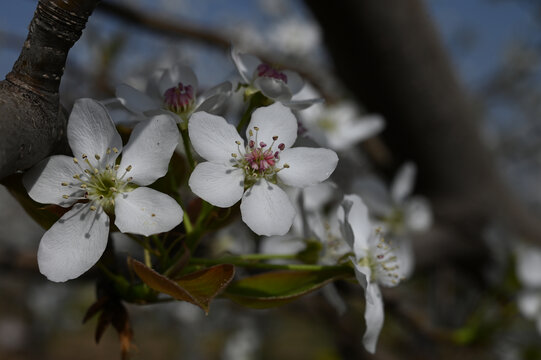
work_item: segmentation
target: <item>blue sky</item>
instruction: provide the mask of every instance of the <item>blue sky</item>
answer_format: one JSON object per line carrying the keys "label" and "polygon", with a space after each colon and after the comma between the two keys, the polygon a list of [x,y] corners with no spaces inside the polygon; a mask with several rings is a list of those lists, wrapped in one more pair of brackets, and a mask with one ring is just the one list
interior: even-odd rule
{"label": "blue sky", "polygon": [[[474,89],[489,75],[496,70],[506,50],[512,42],[520,38],[530,39],[532,35],[539,33],[539,27],[534,20],[534,16],[528,13],[528,6],[518,5],[513,1],[475,0],[426,0],[427,8],[432,15],[444,42],[465,84]],[[274,19],[258,11],[257,1],[243,0],[234,2],[182,0],[178,2],[179,6],[171,7],[192,22],[214,26],[226,21],[240,20],[264,26]],[[14,34],[21,38],[26,36],[27,27],[35,9],[35,2],[28,0],[20,1],[1,1],[0,6],[0,30],[9,34]],[[19,49],[3,47],[0,42],[0,72],[7,73],[16,59]],[[138,35],[142,40],[140,47],[127,50],[133,55],[137,55],[137,51],[145,51],[145,47],[156,39],[152,34],[142,33]],[[120,26],[107,17],[96,15],[90,21],[95,25],[112,29]],[[86,56],[84,46],[77,45],[71,56]],[[470,46],[460,45],[460,39],[472,35]],[[302,17],[302,7],[292,7],[291,10]],[[129,56],[130,62],[136,62],[138,56]],[[189,12],[181,11],[189,8]],[[173,0],[168,3],[176,4]],[[149,4],[147,9],[152,10]]]}

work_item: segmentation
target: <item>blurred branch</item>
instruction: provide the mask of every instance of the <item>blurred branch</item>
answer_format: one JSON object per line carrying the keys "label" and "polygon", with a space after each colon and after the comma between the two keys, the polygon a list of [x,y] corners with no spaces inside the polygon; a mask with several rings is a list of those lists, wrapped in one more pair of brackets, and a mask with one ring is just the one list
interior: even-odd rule
{"label": "blurred branch", "polygon": [[[188,39],[198,41],[210,46],[214,46],[227,50],[231,48],[232,44],[240,43],[239,39],[235,39],[233,35],[223,31],[213,30],[183,21],[173,20],[160,16],[139,10],[134,7],[128,6],[110,1],[103,1],[95,10],[115,17],[128,23],[151,32],[176,39]],[[248,49],[250,53],[257,56],[264,62],[276,64],[281,67],[298,72],[303,78],[307,80],[328,100],[336,100],[337,94],[331,94],[328,90],[329,87],[336,87],[332,80],[332,76],[318,65],[310,62],[306,58],[295,62],[297,64],[289,63],[285,63],[270,52],[266,52],[255,49]]]}
{"label": "blurred branch", "polygon": [[[305,1],[322,26],[325,40],[334,62],[336,72],[359,102],[365,104],[368,110],[381,113],[389,122],[383,136],[394,157],[394,167],[407,160],[414,160],[419,167],[418,190],[429,196],[433,204],[439,231],[447,235],[439,237],[444,242],[430,248],[438,254],[427,254],[426,259],[446,259],[448,246],[471,249],[461,256],[473,255],[469,262],[479,271],[483,260],[489,256],[482,241],[482,232],[490,222],[496,219],[509,226],[520,235],[531,240],[541,242],[541,223],[519,203],[499,174],[493,156],[484,145],[478,129],[478,115],[457,78],[428,13],[420,0],[391,1],[348,0],[339,2]],[[433,260],[432,266],[439,264]]]}

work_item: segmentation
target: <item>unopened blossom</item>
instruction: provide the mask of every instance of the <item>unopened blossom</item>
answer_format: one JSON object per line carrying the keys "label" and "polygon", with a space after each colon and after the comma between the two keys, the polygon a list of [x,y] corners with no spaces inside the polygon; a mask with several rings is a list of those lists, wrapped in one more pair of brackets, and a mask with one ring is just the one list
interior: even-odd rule
{"label": "unopened blossom", "polygon": [[181,64],[177,64],[166,70],[159,76],[154,76],[150,79],[144,92],[126,84],[119,85],[116,90],[116,95],[122,102],[127,109],[136,114],[149,116],[164,113],[172,114],[177,123],[187,122],[192,113],[196,111],[204,111],[212,113],[218,110],[230,95],[232,86],[230,82],[224,82],[198,95],[198,79],[190,68]]}
{"label": "unopened blossom", "polygon": [[379,335],[384,322],[384,311],[383,302],[379,286],[394,287],[403,279],[403,273],[400,264],[399,256],[390,245],[383,238],[378,228],[373,228],[368,215],[368,209],[359,196],[355,195],[346,195],[338,212],[338,217],[341,224],[343,237],[355,255],[350,259],[353,263],[356,276],[358,281],[365,291],[366,302],[365,311],[366,330],[363,339],[363,344],[369,352],[374,353]]}
{"label": "unopened blossom", "polygon": [[530,245],[520,244],[516,250],[516,270],[517,276],[524,288],[518,295],[517,302],[520,312],[527,318],[536,321],[537,330],[541,335],[541,249]]}
{"label": "unopened blossom", "polygon": [[297,121],[291,110],[279,103],[270,106],[259,108],[254,112],[246,131],[247,142],[239,135],[234,126],[221,117],[202,112],[195,113],[189,123],[189,135],[193,146],[197,153],[207,161],[197,165],[189,180],[189,186],[196,195],[218,207],[229,207],[242,199],[240,208],[243,221],[256,233],[262,235],[283,235],[290,229],[295,215],[295,210],[281,186],[304,187],[318,183],[328,178],[337,166],[338,158],[334,151],[320,148],[291,148],[297,137]]}
{"label": "unopened blossom", "polygon": [[[115,225],[121,231],[147,236],[171,230],[182,221],[183,211],[174,199],[147,186],[167,173],[169,161],[180,137],[174,119],[166,115],[160,115],[139,123],[134,129],[129,141],[123,149],[121,138],[103,105],[91,99],[79,99],[74,106],[67,125],[67,137],[74,156],[55,155],[43,160],[25,174],[23,182],[31,198],[40,203],[50,203],[71,209],[60,218],[42,237],[38,251],[38,263],[40,271],[52,281],[65,281],[80,276],[96,263],[106,248],[110,224],[109,215],[115,214]],[[121,162],[116,161],[122,151]]]}
{"label": "unopened blossom", "polygon": [[[316,104],[299,112],[300,117],[300,121],[306,132],[305,136],[308,136],[322,146],[325,146],[337,151],[346,151],[350,149],[358,143],[376,135],[384,129],[385,124],[384,119],[380,116],[375,114],[365,115],[361,116],[359,110],[352,102],[346,101],[342,101],[331,105],[323,104]],[[305,85],[301,91],[306,97],[317,97],[318,94],[311,86]]]}
{"label": "unopened blossom", "polygon": [[233,47],[231,54],[234,63],[246,87],[245,94],[251,95],[259,91],[264,95],[269,98],[293,109],[300,110],[308,107],[315,103],[322,102],[322,98],[293,98],[295,94],[299,93],[304,85],[304,81],[298,73],[288,70],[279,69],[272,65],[264,62],[254,56],[240,53]]}

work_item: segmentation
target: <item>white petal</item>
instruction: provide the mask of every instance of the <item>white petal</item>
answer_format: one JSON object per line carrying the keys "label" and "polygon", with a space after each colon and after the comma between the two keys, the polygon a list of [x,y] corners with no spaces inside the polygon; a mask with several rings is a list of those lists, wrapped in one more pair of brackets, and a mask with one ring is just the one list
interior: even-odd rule
{"label": "white petal", "polygon": [[301,76],[297,73],[293,71],[287,70],[282,71],[282,72],[287,78],[287,86],[288,86],[291,93],[291,94],[295,94],[301,91],[301,90],[304,86],[304,81]]}
{"label": "white petal", "polygon": [[522,284],[528,287],[541,287],[541,250],[537,247],[522,245],[517,248],[517,275]]}
{"label": "white petal", "polygon": [[426,230],[431,226],[433,221],[433,217],[431,208],[430,204],[427,199],[419,196],[415,196],[408,199],[404,204],[405,224],[409,230],[421,232]]}
{"label": "white petal", "polygon": [[382,297],[378,285],[374,283],[368,285],[365,291],[367,299],[371,298],[373,302],[366,301],[365,312],[366,331],[363,337],[363,344],[366,350],[371,353],[375,353],[378,338],[382,328],[384,320],[384,310]]}
{"label": "white petal", "polygon": [[338,132],[329,132],[329,144],[333,149],[340,150],[346,150],[355,144],[371,137],[383,130],[385,124],[382,117],[378,116],[372,116],[370,117],[363,117],[362,120],[347,124],[341,127]]}
{"label": "white petal", "polygon": [[[415,254],[413,248],[412,240],[408,237],[401,237],[399,238],[395,238],[392,242],[392,246],[393,250],[397,257],[399,268],[397,272],[405,278],[409,278],[413,273],[415,265]],[[391,281],[391,286],[394,285]]]}
{"label": "white petal", "polygon": [[134,178],[131,182],[141,185],[148,185],[167,173],[170,159],[178,143],[179,137],[179,133],[178,128],[174,120],[169,115],[159,115],[145,121],[139,122],[132,132],[130,139],[123,152],[119,170],[121,174],[130,164],[133,168],[126,174],[125,178],[130,177]]}
{"label": "white petal", "polygon": [[234,63],[239,73],[243,79],[247,84],[251,84],[254,73],[257,67],[261,64],[261,60],[254,56],[247,54],[240,54],[236,48],[231,48],[231,56]]}
{"label": "white petal", "polygon": [[227,81],[213,87],[197,97],[197,104],[196,111],[204,111],[210,113],[215,113],[220,110],[226,100],[230,97],[231,93],[232,87],[231,83]]}
{"label": "white petal", "polygon": [[116,95],[127,109],[133,112],[142,114],[143,112],[155,109],[163,108],[163,103],[134,88],[126,84],[122,84],[116,87]]}
{"label": "white petal", "polygon": [[[23,179],[23,184],[29,195],[32,199],[40,203],[49,204],[56,204],[67,208],[78,200],[74,198],[64,199],[62,195],[82,196],[84,192],[78,187],[79,182],[73,178],[73,175],[81,173],[81,169],[73,162],[73,158],[62,155],[57,155],[46,158],[37,164],[24,174]],[[72,186],[62,186],[63,182],[74,185]]]}
{"label": "white petal", "polygon": [[537,291],[522,291],[518,296],[517,300],[517,304],[519,309],[523,316],[527,318],[532,319],[536,317],[539,313],[541,309],[541,294]]}
{"label": "white petal", "polygon": [[335,197],[337,193],[338,188],[336,184],[330,181],[326,181],[312,186],[307,187],[303,189],[304,193],[304,206],[307,211],[315,212],[320,210],[327,204],[331,202]]}
{"label": "white petal", "polygon": [[334,151],[322,148],[311,148],[299,147],[287,149],[280,153],[280,166],[289,165],[289,168],[283,168],[278,174],[278,178],[286,185],[298,187],[304,187],[317,184],[327,179],[336,168],[338,161],[338,156]]}
{"label": "white petal", "polygon": [[196,94],[198,86],[197,78],[191,68],[187,66],[180,64],[175,64],[172,68],[165,71],[159,81],[159,90],[162,95],[169,89],[173,87],[177,87],[181,82],[185,86],[191,85],[193,89],[193,93]]}
{"label": "white petal", "polygon": [[189,185],[193,193],[215,206],[222,207],[230,207],[240,200],[244,191],[244,172],[240,169],[234,168],[226,164],[209,162],[204,162],[197,165],[190,177],[189,181]]}
{"label": "white petal", "polygon": [[272,78],[263,76],[264,77],[258,77],[254,82],[254,86],[258,89],[267,97],[281,102],[291,100],[292,94],[289,88],[286,83],[279,79]]}
{"label": "white petal", "polygon": [[130,192],[119,194],[115,199],[115,213],[116,217],[115,224],[121,232],[125,232],[144,235],[145,236],[169,231],[182,222],[183,216],[183,210],[174,199],[167,195],[155,190],[145,187],[140,187]]}
{"label": "white petal", "polygon": [[257,138],[258,142],[263,141],[268,145],[272,144],[274,135],[279,137],[276,141],[276,146],[283,143],[287,149],[292,146],[297,137],[297,121],[290,109],[279,103],[275,103],[266,107],[261,107],[255,110],[252,115],[251,120],[246,132],[246,137],[250,139],[249,132],[251,130],[255,132],[254,127],[258,127]]}
{"label": "white petal", "polygon": [[232,158],[231,153],[238,153],[239,146],[235,143],[240,141],[240,147],[244,152],[244,141],[237,132],[235,127],[227,122],[223,117],[209,114],[205,112],[197,112],[192,115],[188,124],[189,136],[195,151],[206,160],[225,163],[230,163]]}
{"label": "white petal", "polygon": [[352,248],[357,258],[361,258],[360,254],[365,252],[365,250],[369,248],[368,242],[373,230],[369,219],[367,207],[359,196],[355,195],[345,195],[341,206],[338,210],[338,217],[341,222],[350,224],[354,239],[354,243]]}
{"label": "white petal", "polygon": [[84,98],[76,101],[68,121],[67,130],[67,137],[74,156],[80,160],[83,154],[88,155],[89,160],[95,164],[94,155],[98,154],[101,158],[100,163],[110,164],[115,160],[118,154],[112,151],[107,155],[107,149],[117,148],[120,152],[122,149],[122,140],[113,123],[105,107],[97,101],[90,99]]}
{"label": "white petal", "polygon": [[323,103],[325,99],[319,98],[313,98],[309,99],[304,99],[294,100],[296,99],[289,100],[285,100],[281,101],[283,105],[284,105],[294,110],[303,110],[308,108],[314,104]]}
{"label": "white petal", "polygon": [[37,256],[40,272],[52,281],[61,282],[78,277],[92,267],[100,258],[106,247],[109,229],[109,218],[101,209],[90,211],[90,204],[86,204],[77,204],[65,214],[45,233],[40,242]]}
{"label": "white petal", "polygon": [[368,176],[355,180],[352,187],[355,193],[359,194],[371,211],[376,215],[381,217],[385,217],[393,211],[393,206],[391,198],[385,184],[378,178],[374,176]]}
{"label": "white petal", "polygon": [[[371,274],[371,270],[370,267],[366,266],[361,266],[354,257],[350,256],[349,258],[352,263],[353,262],[355,275],[358,282],[365,291],[367,287],[370,283]],[[366,301],[368,302],[372,302],[372,299],[366,294],[367,296]]]}
{"label": "white petal", "polygon": [[248,226],[251,230],[260,235],[264,235],[268,236],[275,235],[283,235],[288,232],[293,222],[296,213],[286,193],[276,185],[270,183],[265,180],[260,180],[244,193],[240,207],[242,219]]}
{"label": "white petal", "polygon": [[391,187],[391,197],[395,203],[400,203],[404,201],[407,196],[411,194],[413,189],[416,175],[416,165],[410,162],[405,164],[401,167],[393,180]]}

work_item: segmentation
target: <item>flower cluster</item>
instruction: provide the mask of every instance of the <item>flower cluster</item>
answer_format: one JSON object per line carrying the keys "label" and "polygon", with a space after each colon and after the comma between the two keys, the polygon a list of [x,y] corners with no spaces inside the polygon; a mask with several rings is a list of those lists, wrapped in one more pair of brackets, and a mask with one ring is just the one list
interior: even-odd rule
{"label": "flower cluster", "polygon": [[[106,248],[110,224],[108,215],[115,215],[115,225],[123,232],[146,235],[169,231],[182,221],[183,211],[174,199],[147,186],[167,173],[169,161],[178,141],[178,130],[173,120],[167,116],[160,115],[138,124],[124,150],[120,136],[104,107],[92,99],[81,99],[75,104],[68,123],[67,137],[74,156],[57,155],[45,159],[25,174],[23,181],[30,197],[38,202],[56,204],[63,207],[72,207],[43,235],[38,252],[38,263],[41,272],[52,281],[63,281],[78,277],[96,263]],[[122,159],[118,164],[117,159],[123,150]]]}
{"label": "flower cluster", "polygon": [[[229,122],[219,114],[233,89],[229,81],[198,94],[198,79],[190,68],[179,64],[152,72],[144,91],[126,84],[117,87],[117,101],[124,105],[124,111],[139,118],[125,146],[106,108],[94,99],[80,99],[75,103],[68,122],[67,135],[73,156],[57,155],[47,158],[25,173],[23,181],[30,197],[40,203],[55,204],[65,209],[64,214],[44,235],[38,247],[39,270],[52,281],[64,281],[78,277],[97,263],[105,251],[111,230],[127,233],[144,248],[145,264],[130,262],[132,268],[146,285],[146,294],[136,299],[142,302],[155,301],[159,292],[193,303],[208,311],[208,297],[201,298],[181,286],[177,276],[187,263],[205,267],[197,276],[220,276],[205,265],[217,263],[192,256],[203,238],[216,229],[222,235],[228,222],[238,227],[235,204],[240,201],[240,218],[254,234],[271,236],[262,242],[260,254],[247,255],[246,259],[266,259],[265,249],[273,248],[276,253],[266,260],[278,261],[272,266],[296,266],[287,261],[303,262],[301,269],[332,270],[321,274],[335,274],[357,280],[364,290],[366,331],[362,342],[369,352],[374,352],[384,318],[382,295],[379,286],[394,287],[412,271],[412,256],[394,244],[400,236],[428,226],[431,221],[430,212],[421,206],[422,201],[410,198],[416,168],[408,164],[401,170],[389,193],[368,182],[353,185],[372,208],[372,219],[363,200],[358,195],[345,195],[346,182],[335,176],[340,186],[329,180],[339,165],[338,151],[358,154],[355,143],[377,134],[384,126],[383,118],[359,118],[356,108],[347,103],[325,106],[296,73],[269,64],[233,49],[232,58],[242,79],[236,90],[242,89],[246,106],[239,120]],[[204,283],[216,294],[225,289],[234,276],[231,264],[222,263],[219,272],[230,275]],[[324,296],[343,314],[347,307],[333,285],[324,287]],[[135,291],[121,293],[131,282],[105,269],[113,282],[121,280],[117,296],[134,301]],[[254,248],[258,246],[239,246],[238,236],[248,231],[245,226],[226,239],[235,248]],[[209,241],[208,249],[219,247],[219,252],[228,251],[216,236]],[[316,147],[304,138],[297,139],[300,133],[331,149]],[[185,151],[171,160],[180,141]],[[150,268],[154,257],[163,275]],[[326,280],[311,286],[312,290],[328,284]],[[240,261],[233,265],[248,267],[253,263]],[[287,254],[280,247],[289,238]],[[180,204],[186,204],[189,211],[185,214]],[[149,186],[165,175],[165,181]],[[341,174],[353,171],[345,166]],[[166,278],[173,273],[175,281]]]}

